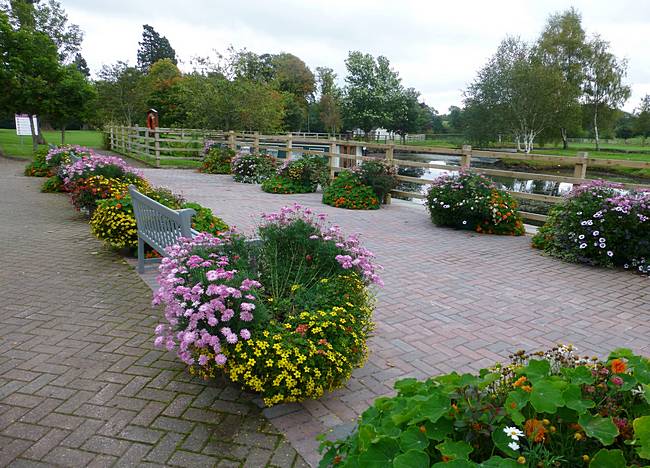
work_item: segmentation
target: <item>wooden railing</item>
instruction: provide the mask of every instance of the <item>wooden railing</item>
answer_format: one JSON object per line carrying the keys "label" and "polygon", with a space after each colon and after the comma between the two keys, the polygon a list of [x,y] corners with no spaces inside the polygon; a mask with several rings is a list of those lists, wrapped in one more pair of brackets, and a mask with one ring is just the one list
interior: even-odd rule
{"label": "wooden railing", "polygon": [[[110,127],[106,128],[111,150],[144,162],[156,167],[198,164],[203,158],[203,151],[206,140],[217,142],[236,150],[246,146],[253,152],[270,152],[278,157],[282,152],[285,159],[305,154],[317,154],[328,158],[331,178],[340,171],[355,164],[359,161],[377,159],[383,152],[383,159],[400,167],[421,168],[454,171],[462,169],[489,176],[579,184],[589,180],[586,176],[588,167],[602,168],[615,167],[638,169],[650,169],[650,162],[613,159],[590,158],[587,153],[579,153],[575,156],[560,156],[477,150],[464,144],[461,149],[389,144],[342,139],[338,136],[299,134],[279,134],[263,135],[256,132],[232,132],[161,128],[152,130],[142,127]],[[472,161],[479,158],[541,162],[573,167],[573,176],[537,173],[496,169],[472,166]],[[448,156],[458,158],[458,165],[396,159],[395,152],[402,152]],[[519,200],[529,200],[555,204],[561,201],[563,197],[515,191],[508,191]],[[432,180],[399,175],[400,181],[421,185],[430,185]],[[420,192],[411,192],[395,190],[393,195],[422,199],[427,197]],[[523,211],[522,216],[527,219],[542,221],[546,219],[545,215]],[[626,188],[650,188],[646,185],[627,183]],[[373,156],[363,155],[372,152]]]}

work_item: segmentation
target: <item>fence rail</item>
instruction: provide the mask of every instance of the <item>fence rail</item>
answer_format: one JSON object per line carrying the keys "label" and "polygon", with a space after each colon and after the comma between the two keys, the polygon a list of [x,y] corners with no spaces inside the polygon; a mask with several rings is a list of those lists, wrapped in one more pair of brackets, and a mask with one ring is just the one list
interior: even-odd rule
{"label": "fence rail", "polygon": [[[578,153],[575,157],[477,150],[465,145],[460,149],[402,145],[390,143],[386,144],[345,139],[338,135],[327,137],[323,134],[296,133],[263,135],[256,132],[230,132],[187,129],[158,128],[154,130],[142,127],[122,127],[110,126],[105,129],[111,150],[157,167],[170,163],[198,164],[203,158],[203,151],[206,141],[212,141],[226,145],[233,149],[248,147],[251,152],[283,152],[285,158],[306,154],[318,154],[328,158],[331,177],[342,170],[363,160],[378,159],[365,155],[369,151],[379,154],[383,153],[383,158],[399,167],[422,168],[455,171],[462,169],[489,176],[579,184],[589,180],[586,176],[587,167],[618,167],[636,169],[650,169],[650,162],[613,159],[590,158],[586,152]],[[546,162],[573,167],[573,176],[567,176],[486,168],[472,166],[472,160],[477,158]],[[395,159],[395,152],[404,152],[459,157],[459,165]],[[508,190],[517,199],[538,201],[553,204],[561,202],[563,197]],[[420,185],[431,185],[431,180],[399,175],[398,180]],[[394,189],[394,195],[423,199],[425,194]],[[545,215],[523,211],[522,216],[527,219],[545,221]],[[650,188],[650,185],[626,183],[627,188]]]}

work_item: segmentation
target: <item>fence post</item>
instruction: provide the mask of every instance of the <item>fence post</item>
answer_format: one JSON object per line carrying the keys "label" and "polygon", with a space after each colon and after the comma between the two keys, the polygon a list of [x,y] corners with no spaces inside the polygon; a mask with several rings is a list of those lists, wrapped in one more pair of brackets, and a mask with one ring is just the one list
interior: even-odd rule
{"label": "fence post", "polygon": [[335,168],[338,168],[340,164],[340,159],[338,156],[334,156],[337,152],[336,137],[330,137],[329,157],[330,175],[330,180],[333,180],[335,176]]}
{"label": "fence post", "polygon": [[253,150],[254,154],[259,154],[260,152],[260,143],[259,132],[255,131],[254,134]]}
{"label": "fence post", "polygon": [[292,135],[293,134],[289,133],[287,138],[286,145],[286,159],[288,160],[292,159]]}
{"label": "fence post", "polygon": [[155,127],[154,131],[154,135],[155,155],[155,164],[158,169],[160,166],[160,144],[159,129]]}
{"label": "fence post", "polygon": [[236,151],[236,146],[235,135],[234,131],[230,130],[228,136],[228,147],[234,151]]}
{"label": "fence post", "polygon": [[150,143],[149,128],[145,126],[144,133],[144,150],[143,152],[146,157],[145,159],[150,157],[150,149],[149,147]]}
{"label": "fence post", "polygon": [[112,152],[114,148],[114,128],[112,124],[109,128],[110,128],[110,131],[109,148]]}
{"label": "fence post", "polygon": [[574,169],[574,177],[584,179],[586,178],[586,174],[588,161],[588,152],[578,152],[577,155],[578,160],[575,164]]}
{"label": "fence post", "polygon": [[125,127],[123,124],[121,127],[121,143],[122,153],[124,154],[126,151],[125,131]]}
{"label": "fence post", "polygon": [[472,149],[471,145],[464,145],[462,146],[461,167],[464,169],[469,169],[471,165],[471,161]]}
{"label": "fence post", "polygon": [[[394,142],[391,142],[388,146],[386,150],[386,161],[389,165],[393,165],[394,163],[394,146],[395,146]],[[391,204],[391,198],[392,198],[390,193],[388,193],[385,197],[384,203],[388,205]]]}
{"label": "fence post", "polygon": [[128,155],[131,155],[132,151],[132,129],[133,131],[132,127],[128,127],[127,134],[127,147]]}

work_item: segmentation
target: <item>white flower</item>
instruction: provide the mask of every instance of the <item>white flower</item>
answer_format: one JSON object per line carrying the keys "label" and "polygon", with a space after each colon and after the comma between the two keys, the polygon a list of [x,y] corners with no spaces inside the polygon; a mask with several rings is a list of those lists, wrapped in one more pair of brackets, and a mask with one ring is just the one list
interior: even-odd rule
{"label": "white flower", "polygon": [[593,236],[598,236],[599,234],[599,230],[598,232],[597,230],[593,232]]}
{"label": "white flower", "polygon": [[580,249],[583,249],[587,247],[587,244],[586,243],[582,243],[580,246]]}
{"label": "white flower", "polygon": [[585,236],[582,234],[577,237],[582,240],[582,238],[583,240]]}
{"label": "white flower", "polygon": [[505,427],[503,430],[506,435],[507,435],[514,440],[519,440],[519,437],[523,437],[524,433],[519,429],[515,427]]}
{"label": "white flower", "polygon": [[467,221],[462,221],[462,224],[465,225],[467,224]]}
{"label": "white flower", "polygon": [[510,448],[515,451],[519,450],[520,447],[518,443],[513,441],[514,442],[509,443],[508,446]]}
{"label": "white flower", "polygon": [[612,251],[608,251],[607,254],[610,258],[611,257],[613,256],[613,252]]}

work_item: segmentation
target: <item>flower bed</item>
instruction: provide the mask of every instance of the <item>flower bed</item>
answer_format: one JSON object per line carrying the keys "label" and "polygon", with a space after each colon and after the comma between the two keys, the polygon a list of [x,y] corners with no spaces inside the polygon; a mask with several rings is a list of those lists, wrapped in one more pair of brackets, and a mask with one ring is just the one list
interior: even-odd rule
{"label": "flower bed", "polygon": [[94,155],[78,160],[71,164],[61,166],[61,172],[66,190],[70,191],[74,186],[77,180],[92,176],[102,176],[109,179],[131,180],[134,181],[142,178],[141,172],[135,168],[128,165],[122,158],[115,156]]}
{"label": "flower bed", "polygon": [[199,170],[201,172],[213,174],[230,174],[232,160],[236,153],[231,149],[227,147],[221,147],[216,143],[207,141],[204,150],[204,158],[201,166]]}
{"label": "flower bed", "polygon": [[619,266],[650,275],[650,192],[624,192],[621,185],[602,181],[595,181],[577,187],[565,197],[564,201],[551,209],[548,220],[533,238],[533,246],[542,249],[551,255],[570,261],[608,267]]}
{"label": "flower bed", "polygon": [[353,170],[359,177],[362,183],[370,187],[377,197],[382,204],[389,193],[399,185],[399,181],[396,176],[398,172],[397,167],[380,160],[366,160],[361,165],[354,168]]}
{"label": "flower bed", "polygon": [[231,164],[231,171],[234,181],[244,183],[261,183],[274,175],[276,171],[276,161],[272,156],[264,154],[246,154],[240,153],[233,158]]}
{"label": "flower bed", "polygon": [[256,244],[249,244],[239,235],[229,235],[222,239],[204,235],[169,249],[170,258],[163,261],[158,279],[160,286],[153,303],[164,303],[166,322],[156,328],[156,345],[176,350],[180,359],[189,366],[192,374],[211,379],[219,372],[223,372],[233,381],[261,394],[267,405],[319,397],[325,392],[341,386],[348,380],[353,369],[362,365],[367,353],[365,342],[372,327],[371,318],[372,302],[366,286],[380,282],[372,253],[362,247],[355,236],[345,238],[336,227],[325,224],[323,215],[315,216],[308,210],[295,206],[274,214],[264,215]]}
{"label": "flower bed", "polygon": [[327,164],[324,158],[314,155],[307,155],[299,159],[287,160],[279,167],[275,176],[271,177],[262,183],[262,190],[266,192],[273,193],[287,194],[294,193],[311,193],[316,191],[319,185],[324,188],[328,185],[328,173]]}
{"label": "flower bed", "polygon": [[343,171],[336,177],[324,191],[322,200],[325,204],[340,208],[353,209],[377,209],[381,206],[379,199],[371,187],[363,183],[359,175],[348,171]]}
{"label": "flower bed", "polygon": [[46,159],[48,153],[48,149],[39,149],[35,154],[33,160],[25,167],[24,174],[25,176],[36,177],[49,177],[53,176],[57,172],[48,163]]}
{"label": "flower bed", "polygon": [[426,467],[432,466],[477,467],[518,467],[589,466],[595,468],[620,468],[649,465],[650,456],[650,360],[623,349],[614,351],[606,361],[578,357],[573,348],[561,346],[545,353],[527,354],[519,352],[512,356],[512,364],[481,370],[478,375],[453,373],[422,381],[407,379],[396,382],[397,397],[379,398],[362,416],[354,433],[344,440],[321,443],[325,454],[320,466],[354,467],[363,466]]}
{"label": "flower bed", "polygon": [[461,171],[458,175],[443,175],[434,180],[427,196],[427,207],[433,223],[439,226],[447,226],[462,229],[469,229],[482,233],[512,235],[522,235],[526,232],[522,220],[517,211],[517,203],[507,192],[500,190],[486,177]]}

